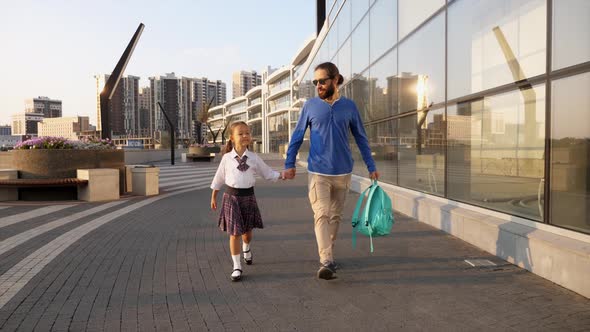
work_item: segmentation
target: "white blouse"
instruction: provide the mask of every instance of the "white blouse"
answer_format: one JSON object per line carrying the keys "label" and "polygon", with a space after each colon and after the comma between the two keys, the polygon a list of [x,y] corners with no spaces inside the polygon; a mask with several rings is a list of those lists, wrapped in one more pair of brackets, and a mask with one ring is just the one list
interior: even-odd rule
{"label": "white blouse", "polygon": [[243,189],[253,187],[255,183],[255,175],[261,175],[265,180],[277,181],[281,174],[271,168],[256,154],[247,150],[245,151],[244,156],[248,157],[245,163],[250,167],[245,171],[243,172],[238,169],[239,162],[234,158],[238,155],[234,149],[232,151],[224,154],[211,184],[211,189],[217,190],[221,190],[224,184],[230,187]]}

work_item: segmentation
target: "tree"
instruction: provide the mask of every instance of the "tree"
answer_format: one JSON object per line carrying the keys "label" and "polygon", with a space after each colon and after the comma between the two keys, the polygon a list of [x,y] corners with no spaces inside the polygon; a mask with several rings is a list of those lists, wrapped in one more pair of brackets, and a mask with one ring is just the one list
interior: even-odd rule
{"label": "tree", "polygon": [[203,103],[203,109],[200,114],[198,120],[199,121],[197,127],[198,127],[197,136],[198,143],[201,144],[207,139],[204,137],[202,137],[202,125],[206,125],[210,128],[208,124],[207,125],[208,117],[209,117],[208,112],[216,96],[217,95],[213,95],[208,104]]}

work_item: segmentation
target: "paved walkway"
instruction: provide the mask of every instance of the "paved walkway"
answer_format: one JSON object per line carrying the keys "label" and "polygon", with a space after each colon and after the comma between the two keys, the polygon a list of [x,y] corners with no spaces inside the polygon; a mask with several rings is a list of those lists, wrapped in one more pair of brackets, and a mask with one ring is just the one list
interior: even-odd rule
{"label": "paved walkway", "polygon": [[[272,183],[259,181],[256,190],[266,229],[256,231],[253,244],[254,266],[244,266],[244,278],[239,284],[230,282],[231,263],[227,237],[216,228],[217,215],[209,210],[210,192],[208,187],[215,170],[215,164],[192,163],[163,167],[161,175],[161,195],[149,198],[130,197],[111,203],[5,204],[0,206],[0,330],[105,331],[122,331],[323,330],[434,330],[438,331],[475,330],[487,331],[508,330],[590,330],[590,300],[487,254],[462,241],[402,215],[398,215],[392,236],[375,240],[375,254],[369,254],[367,238],[360,238],[357,250],[351,248],[350,217],[357,194],[350,194],[345,212],[346,218],[336,247],[336,256],[342,268],[334,281],[316,280],[317,254],[306,187],[307,175],[300,169],[295,181]],[[473,268],[464,259],[488,259],[498,265],[490,268]],[[281,162],[269,162],[280,169]]]}

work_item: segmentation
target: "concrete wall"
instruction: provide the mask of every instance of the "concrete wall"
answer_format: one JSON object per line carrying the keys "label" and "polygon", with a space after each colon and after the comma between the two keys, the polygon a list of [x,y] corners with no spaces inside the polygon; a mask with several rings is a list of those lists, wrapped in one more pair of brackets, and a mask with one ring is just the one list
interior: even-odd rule
{"label": "concrete wall", "polygon": [[[155,150],[151,149],[149,150],[125,150],[125,165],[143,164],[152,162],[163,161],[170,161],[170,149],[161,149]],[[181,153],[187,153],[187,149],[175,149],[175,160],[181,160]]]}
{"label": "concrete wall", "polygon": [[[166,150],[125,150],[125,164],[129,165],[136,164],[143,164],[153,162],[170,160],[170,149]],[[12,168],[12,160],[10,152],[0,152],[0,169],[8,169]],[[181,160],[181,154],[187,152],[187,149],[175,149],[175,160]]]}
{"label": "concrete wall", "polygon": [[[590,298],[590,235],[575,232],[468,205],[386,184],[379,184],[390,196],[395,210],[448,233],[503,259],[584,296]],[[358,192],[370,185],[368,178],[353,176],[351,189]]]}

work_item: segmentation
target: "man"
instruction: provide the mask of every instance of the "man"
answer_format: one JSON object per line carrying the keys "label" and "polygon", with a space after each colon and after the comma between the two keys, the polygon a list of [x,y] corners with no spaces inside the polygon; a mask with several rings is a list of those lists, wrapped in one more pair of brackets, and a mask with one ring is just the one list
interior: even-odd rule
{"label": "man", "polygon": [[347,193],[350,187],[353,161],[348,139],[349,132],[352,132],[368,170],[370,178],[376,180],[379,176],[374,163],[362,121],[357,108],[353,101],[340,96],[338,87],[344,80],[338,69],[333,63],[327,62],[315,67],[313,83],[317,90],[318,96],[310,99],[304,104],[287,152],[285,167],[285,178],[294,178],[296,157],[308,126],[310,130],[310,148],[308,160],[309,186],[309,198],[314,214],[315,233],[321,265],[317,273],[318,278],[328,280],[334,278],[337,267],[334,261],[333,254],[334,244],[342,217],[342,211]]}

